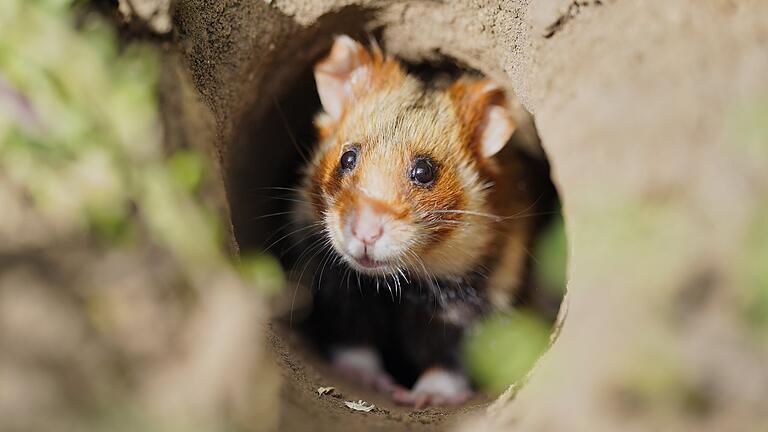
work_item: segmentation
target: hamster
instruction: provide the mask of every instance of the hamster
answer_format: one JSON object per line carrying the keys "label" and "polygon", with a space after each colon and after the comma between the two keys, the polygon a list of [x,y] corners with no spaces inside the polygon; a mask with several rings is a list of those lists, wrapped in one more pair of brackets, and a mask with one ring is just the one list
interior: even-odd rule
{"label": "hamster", "polygon": [[[330,53],[315,65],[314,74],[322,109],[315,119],[318,141],[313,155],[304,170],[298,202],[293,209],[293,221],[307,231],[305,250],[322,256],[314,265],[313,310],[307,325],[338,371],[392,395],[396,402],[420,408],[431,405],[462,404],[473,392],[461,363],[461,344],[467,330],[485,314],[511,307],[523,283],[534,218],[528,216],[537,204],[526,160],[516,157],[498,157],[516,128],[501,87],[488,80],[462,77],[445,88],[434,87],[407,73],[403,65],[374,46],[368,48],[347,36],[336,36]],[[387,371],[400,370],[400,383]]]}

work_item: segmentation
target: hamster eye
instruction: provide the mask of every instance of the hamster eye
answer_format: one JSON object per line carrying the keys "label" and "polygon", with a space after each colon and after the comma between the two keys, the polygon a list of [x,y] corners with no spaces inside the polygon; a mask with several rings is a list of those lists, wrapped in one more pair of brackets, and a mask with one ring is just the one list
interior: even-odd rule
{"label": "hamster eye", "polygon": [[343,153],[340,160],[340,166],[342,170],[346,171],[350,171],[355,167],[357,160],[357,149],[350,149]]}
{"label": "hamster eye", "polygon": [[435,168],[432,160],[426,157],[420,157],[415,159],[410,170],[410,178],[412,182],[420,186],[431,186],[435,178]]}

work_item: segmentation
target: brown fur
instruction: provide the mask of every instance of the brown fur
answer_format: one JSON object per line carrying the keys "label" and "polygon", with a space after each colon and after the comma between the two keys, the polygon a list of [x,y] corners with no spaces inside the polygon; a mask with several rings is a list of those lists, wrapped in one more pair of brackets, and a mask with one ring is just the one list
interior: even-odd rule
{"label": "brown fur", "polygon": [[[337,120],[321,113],[316,120],[320,142],[313,161],[306,169],[305,198],[312,206],[299,209],[305,223],[321,221],[332,228],[361,200],[372,200],[360,192],[361,188],[375,192],[375,205],[396,217],[408,232],[408,247],[411,252],[402,257],[401,265],[408,271],[427,277],[460,277],[490,262],[495,263],[488,276],[490,297],[497,306],[508,305],[521,280],[531,229],[530,219],[521,216],[535,205],[526,186],[525,167],[491,158],[483,158],[477,148],[477,130],[483,119],[483,109],[489,104],[505,106],[503,91],[494,88],[488,92],[489,81],[462,78],[445,91],[427,89],[413,77],[407,75],[396,60],[386,57],[375,47],[370,51],[359,45],[358,59],[368,73],[353,86],[353,101],[346,106]],[[433,186],[426,188],[412,184],[407,175],[412,159],[418,156],[430,156],[437,164],[437,177]],[[360,147],[358,163],[353,172],[341,173],[338,161],[351,143]],[[445,210],[471,213],[431,213]],[[494,218],[477,214],[499,215]]]}

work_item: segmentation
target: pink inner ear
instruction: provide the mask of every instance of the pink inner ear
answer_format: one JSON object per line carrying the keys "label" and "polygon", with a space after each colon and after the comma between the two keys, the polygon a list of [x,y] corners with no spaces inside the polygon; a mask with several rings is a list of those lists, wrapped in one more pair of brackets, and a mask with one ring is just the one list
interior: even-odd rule
{"label": "pink inner ear", "polygon": [[516,127],[515,123],[510,112],[504,107],[496,105],[488,105],[484,110],[483,119],[478,127],[478,131],[480,152],[483,157],[490,157],[496,154],[504,147],[511,137]]}
{"label": "pink inner ear", "polygon": [[345,107],[352,98],[352,87],[353,81],[358,80],[364,64],[362,56],[365,52],[364,48],[351,38],[345,35],[336,36],[333,46],[329,55],[315,66],[314,72],[318,93],[324,110],[335,120],[339,119]]}

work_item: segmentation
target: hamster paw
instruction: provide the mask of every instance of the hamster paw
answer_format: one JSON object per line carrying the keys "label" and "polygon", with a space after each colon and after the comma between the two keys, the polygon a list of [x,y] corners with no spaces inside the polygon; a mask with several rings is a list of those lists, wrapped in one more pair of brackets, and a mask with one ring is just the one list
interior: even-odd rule
{"label": "hamster paw", "polygon": [[350,380],[383,392],[389,392],[394,390],[395,387],[393,378],[383,369],[380,357],[377,351],[372,348],[363,346],[356,347],[342,347],[334,348],[331,352],[331,361],[333,366],[341,375]]}
{"label": "hamster paw", "polygon": [[471,397],[472,393],[467,379],[462,373],[437,367],[424,371],[411,390],[397,389],[393,392],[393,398],[396,403],[403,405],[410,405],[419,410],[431,406],[459,405],[465,402]]}

